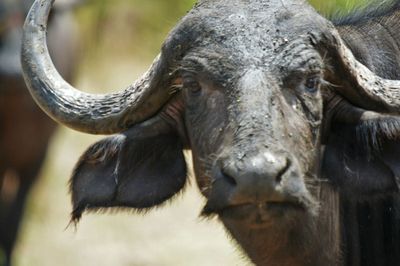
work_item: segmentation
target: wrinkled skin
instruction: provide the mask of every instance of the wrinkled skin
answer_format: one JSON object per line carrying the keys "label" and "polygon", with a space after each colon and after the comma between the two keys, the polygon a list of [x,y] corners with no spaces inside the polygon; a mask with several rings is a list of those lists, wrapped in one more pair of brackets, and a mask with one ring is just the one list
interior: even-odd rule
{"label": "wrinkled skin", "polygon": [[[398,121],[400,106],[399,60],[392,60],[399,56],[400,40],[398,33],[400,2],[396,1],[389,9],[372,12],[333,24],[318,14],[306,3],[300,0],[200,1],[182,20],[165,41],[160,56],[143,78],[122,92],[100,97],[80,93],[59,80],[39,52],[32,51],[41,44],[34,30],[43,23],[48,2],[39,0],[27,20],[23,56],[25,78],[33,96],[50,116],[69,127],[90,133],[117,133],[90,147],[81,157],[73,173],[71,185],[73,207],[72,218],[77,223],[83,212],[115,207],[145,209],[161,204],[184,188],[187,172],[182,150],[191,148],[197,184],[207,200],[203,216],[217,216],[251,260],[258,265],[395,265],[400,263],[399,181],[400,169],[398,158],[400,125]],[[147,102],[137,95],[149,95]],[[154,111],[157,100],[159,109]]]}
{"label": "wrinkled skin", "polygon": [[[17,239],[19,226],[21,222],[23,211],[29,191],[36,180],[45,157],[47,148],[51,137],[57,125],[47,117],[33,101],[23,80],[19,59],[21,43],[23,18],[27,9],[23,7],[22,2],[11,2],[10,6],[5,3],[0,4],[2,21],[8,25],[1,33],[0,58],[0,183],[0,245],[5,261],[0,260],[0,265],[11,265],[11,259],[13,248]],[[75,57],[77,47],[75,23],[68,12],[60,13],[56,11],[50,23],[49,36],[49,43],[54,60],[63,76],[68,80],[72,80],[73,73],[72,66],[76,62]],[[68,32],[68,40],[65,39],[65,32]],[[61,37],[61,29],[65,31]]]}
{"label": "wrinkled skin", "polygon": [[[320,136],[318,129],[322,118],[322,97],[319,85],[324,75],[324,63],[319,53],[315,49],[307,32],[313,30],[316,20],[308,21],[307,17],[297,16],[285,10],[276,12],[273,8],[258,8],[248,11],[252,17],[247,16],[239,4],[236,9],[230,7],[228,17],[235,16],[238,33],[232,33],[232,37],[213,45],[203,44],[183,60],[183,93],[186,106],[185,119],[193,155],[196,176],[201,190],[209,200],[205,212],[215,212],[256,264],[264,265],[292,265],[301,261],[318,265],[334,258],[318,257],[322,243],[316,242],[314,219],[317,212],[317,196],[306,184],[315,182]],[[203,27],[217,36],[223,35],[224,28],[204,23]],[[305,27],[288,31],[284,29],[277,30],[274,26],[280,23]],[[259,36],[261,31],[271,32],[256,42],[252,42],[253,36]],[[249,29],[248,25],[254,25],[253,19],[261,25],[272,25]],[[221,65],[228,66],[220,78]],[[195,87],[197,81],[202,90]],[[201,69],[193,73],[192,69]]]}

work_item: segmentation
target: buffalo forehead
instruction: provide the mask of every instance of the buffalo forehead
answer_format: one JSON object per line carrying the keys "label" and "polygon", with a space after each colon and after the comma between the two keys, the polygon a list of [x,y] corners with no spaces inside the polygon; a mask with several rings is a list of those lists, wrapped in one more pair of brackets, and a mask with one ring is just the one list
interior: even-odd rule
{"label": "buffalo forehead", "polygon": [[[232,65],[245,66],[251,65],[267,67],[276,65],[276,57],[282,50],[288,44],[300,39],[306,41],[305,37],[311,32],[320,31],[320,24],[324,22],[316,12],[309,6],[302,4],[291,4],[285,7],[283,2],[289,1],[205,1],[207,4],[200,4],[191,11],[183,22],[186,26],[185,31],[189,29],[194,32],[195,37],[192,40],[192,50],[198,51],[203,49],[202,56],[208,58],[207,54],[218,53],[231,59]],[[296,7],[301,8],[302,12],[295,10]],[[305,15],[310,12],[310,16]]]}

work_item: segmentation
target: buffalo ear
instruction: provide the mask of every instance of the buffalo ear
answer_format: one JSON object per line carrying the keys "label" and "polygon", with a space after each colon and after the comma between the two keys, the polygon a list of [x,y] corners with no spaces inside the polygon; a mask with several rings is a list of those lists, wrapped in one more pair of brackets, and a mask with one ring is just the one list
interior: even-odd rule
{"label": "buffalo ear", "polygon": [[160,134],[143,134],[135,129],[110,137],[100,141],[91,146],[81,157],[73,173],[70,183],[73,207],[72,220],[77,222],[85,210],[99,210],[110,207],[134,208],[138,210],[152,207],[162,203],[173,196],[183,188],[186,180],[186,164],[183,153],[183,146],[179,138],[175,133],[167,132]]}

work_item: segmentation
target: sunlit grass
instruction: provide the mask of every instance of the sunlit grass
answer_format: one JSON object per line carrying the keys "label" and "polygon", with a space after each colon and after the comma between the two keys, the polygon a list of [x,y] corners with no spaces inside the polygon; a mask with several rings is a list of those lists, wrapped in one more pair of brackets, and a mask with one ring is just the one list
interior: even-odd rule
{"label": "sunlit grass", "polygon": [[367,4],[373,2],[370,0],[327,0],[323,1],[319,0],[309,0],[310,3],[320,11],[325,14],[329,14],[333,12],[342,11],[344,12],[349,11],[355,8],[356,7],[361,7],[367,5]]}

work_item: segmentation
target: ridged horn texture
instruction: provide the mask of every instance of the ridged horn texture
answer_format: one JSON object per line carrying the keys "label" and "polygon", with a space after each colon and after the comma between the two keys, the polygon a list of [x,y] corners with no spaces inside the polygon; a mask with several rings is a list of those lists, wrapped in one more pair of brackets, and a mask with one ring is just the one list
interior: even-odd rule
{"label": "ridged horn texture", "polygon": [[340,77],[346,77],[341,82],[345,84],[345,86],[335,86],[335,90],[336,90],[350,101],[367,110],[371,110],[388,113],[396,114],[400,114],[400,80],[390,80],[382,78],[370,70],[356,59],[351,51],[344,43],[337,32],[334,33],[334,41],[329,43],[334,45],[333,49],[335,54],[334,59],[334,64],[339,64]]}
{"label": "ridged horn texture", "polygon": [[154,115],[167,101],[171,95],[167,89],[168,81],[162,79],[167,75],[168,66],[162,61],[162,56],[158,56],[148,71],[132,85],[120,92],[107,94],[91,94],[79,91],[67,83],[56,70],[50,58],[46,42],[46,35],[47,19],[53,4],[54,0],[36,0],[33,5],[25,21],[21,56],[21,60],[25,81],[34,99],[45,112],[56,121],[71,128],[82,132],[94,134],[110,134],[120,132],[137,123],[145,120]]}

